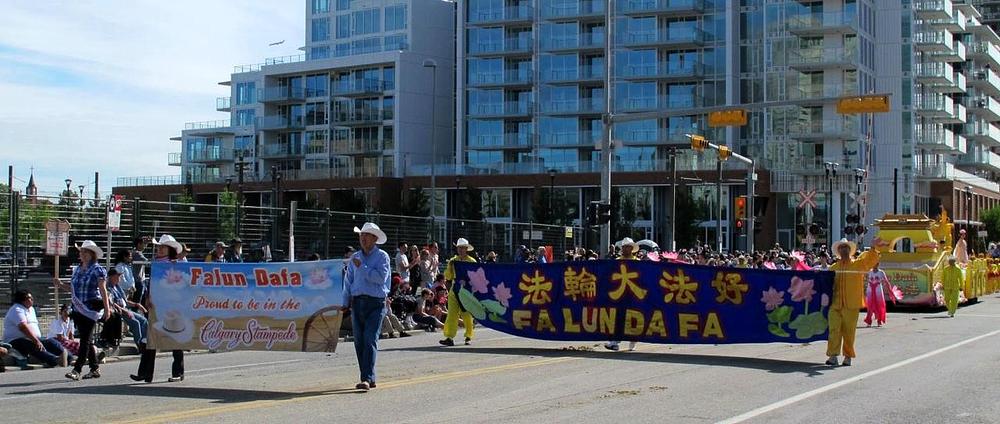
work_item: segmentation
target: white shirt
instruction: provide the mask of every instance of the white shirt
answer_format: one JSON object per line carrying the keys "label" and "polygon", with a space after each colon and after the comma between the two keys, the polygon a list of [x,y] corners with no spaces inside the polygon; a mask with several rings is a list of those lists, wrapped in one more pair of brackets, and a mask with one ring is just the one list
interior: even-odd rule
{"label": "white shirt", "polygon": [[68,338],[70,331],[74,325],[73,321],[71,320],[64,321],[58,318],[55,318],[50,325],[48,335],[47,333],[47,338],[55,339],[57,336],[61,335]]}
{"label": "white shirt", "polygon": [[27,308],[19,303],[15,303],[8,311],[4,319],[3,329],[4,331],[4,341],[7,342],[20,338],[28,338],[19,327],[20,323],[25,323],[36,338],[41,339],[41,334],[36,314],[33,307]]}
{"label": "white shirt", "polygon": [[401,251],[397,253],[395,260],[396,271],[401,277],[405,282],[409,282],[409,264],[407,256],[404,252]]}

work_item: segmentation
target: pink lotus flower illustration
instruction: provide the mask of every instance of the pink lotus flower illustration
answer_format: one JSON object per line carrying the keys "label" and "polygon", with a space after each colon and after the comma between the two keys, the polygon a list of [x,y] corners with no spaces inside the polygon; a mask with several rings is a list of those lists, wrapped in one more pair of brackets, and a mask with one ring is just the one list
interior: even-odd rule
{"label": "pink lotus flower illustration", "polygon": [[830,298],[827,294],[823,294],[821,297],[821,305],[822,307],[826,307],[829,306],[830,302]]}
{"label": "pink lotus flower illustration", "polygon": [[186,274],[181,272],[174,269],[171,269],[167,271],[164,279],[167,285],[179,285],[184,283],[188,279]]}
{"label": "pink lotus flower illustration", "polygon": [[501,282],[500,284],[493,288],[494,297],[495,297],[497,301],[505,307],[509,307],[509,301],[512,297],[511,289],[507,287],[505,283]]}
{"label": "pink lotus flower illustration", "polygon": [[468,274],[470,285],[474,293],[481,293],[485,294],[489,292],[488,288],[489,282],[486,278],[484,269],[480,268],[475,271],[469,271]]}
{"label": "pink lotus flower illustration", "polygon": [[814,280],[803,280],[798,277],[793,277],[789,291],[792,297],[792,300],[796,302],[801,301],[809,302],[816,293],[814,289]]}
{"label": "pink lotus flower illustration", "polygon": [[311,271],[307,280],[307,286],[314,288],[322,288],[329,287],[330,283],[327,269],[321,268],[316,268]]}
{"label": "pink lotus flower illustration", "polygon": [[772,286],[766,291],[764,291],[761,300],[765,305],[766,311],[771,311],[783,304],[784,298],[784,291],[778,291]]}

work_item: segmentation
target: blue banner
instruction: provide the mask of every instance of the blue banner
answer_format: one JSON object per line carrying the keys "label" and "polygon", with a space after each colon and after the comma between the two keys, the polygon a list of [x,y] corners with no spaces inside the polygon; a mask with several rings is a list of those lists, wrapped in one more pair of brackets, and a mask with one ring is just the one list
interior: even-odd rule
{"label": "blue banner", "polygon": [[469,312],[484,326],[517,336],[548,340],[586,341],[613,340],[677,344],[765,343],[779,342],[802,343],[828,339],[828,312],[833,286],[834,272],[762,270],[712,267],[658,262],[601,260],[542,264],[484,264],[455,262],[456,280],[452,288],[464,309]]}
{"label": "blue banner", "polygon": [[343,302],[343,260],[289,263],[153,263],[150,278],[150,299],[151,303],[149,329],[150,347],[163,350],[187,349],[245,350],[334,351],[340,334],[340,307]]}

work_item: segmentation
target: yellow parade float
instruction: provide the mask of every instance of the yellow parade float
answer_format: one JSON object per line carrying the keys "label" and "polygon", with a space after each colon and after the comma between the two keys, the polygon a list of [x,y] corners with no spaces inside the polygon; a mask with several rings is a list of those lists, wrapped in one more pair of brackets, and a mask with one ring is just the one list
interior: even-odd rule
{"label": "yellow parade float", "polygon": [[[936,221],[924,215],[888,215],[874,221],[878,231],[873,241],[873,248],[881,254],[881,266],[891,283],[903,291],[903,298],[896,304],[910,306],[943,306],[943,295],[940,289],[942,271],[953,252],[953,238],[954,224],[949,220],[946,211]],[[963,268],[964,281],[959,302],[973,301],[986,294],[996,292],[1000,279],[1000,266],[996,261],[979,256],[971,258]]]}

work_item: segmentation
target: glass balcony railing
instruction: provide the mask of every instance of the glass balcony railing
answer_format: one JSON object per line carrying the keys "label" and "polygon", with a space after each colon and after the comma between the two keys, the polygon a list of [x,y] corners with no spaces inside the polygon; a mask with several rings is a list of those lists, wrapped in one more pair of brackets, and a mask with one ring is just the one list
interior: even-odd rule
{"label": "glass balcony railing", "polygon": [[274,115],[270,116],[257,117],[257,127],[262,130],[287,130],[304,129],[305,125],[303,116],[295,116]]}
{"label": "glass balcony railing", "polygon": [[185,130],[201,130],[216,129],[227,128],[231,126],[231,120],[214,120],[212,121],[190,122],[185,124]]}
{"label": "glass balcony railing", "polygon": [[700,77],[704,75],[704,65],[696,62],[662,62],[658,64],[628,65],[622,68],[622,76],[626,78],[689,78]]}
{"label": "glass balcony railing", "polygon": [[557,132],[544,134],[540,135],[539,145],[542,147],[590,147],[597,145],[600,141],[604,133],[600,131],[577,131],[575,132]]}
{"label": "glass balcony railing", "polygon": [[533,135],[529,133],[513,133],[509,134],[482,135],[470,137],[468,148],[472,149],[507,148],[528,148],[532,147],[532,141]]}
{"label": "glass balcony railing", "polygon": [[644,97],[637,97],[625,96],[625,98],[617,102],[616,107],[620,111],[633,111],[663,109],[678,109],[702,107],[704,102],[702,98],[694,96],[685,96],[678,95],[674,96]]}
{"label": "glass balcony railing", "polygon": [[[600,161],[539,161],[523,163],[480,163],[473,165],[457,165],[453,163],[436,164],[434,171],[436,175],[494,175],[517,174],[546,174],[549,170],[554,169],[562,173],[600,173]],[[639,172],[666,171],[670,169],[669,159],[645,158],[630,158],[620,157],[612,161],[614,172]],[[687,168],[697,170],[715,170],[717,160],[705,154],[705,159],[695,159],[684,162]],[[405,174],[409,176],[431,175],[431,165],[417,165],[407,167]],[[723,170],[746,170],[746,165],[738,161],[726,161],[723,165]]]}
{"label": "glass balcony railing", "polygon": [[492,54],[519,53],[530,52],[533,48],[533,39],[530,37],[509,37],[503,41],[489,42],[481,42],[470,44],[469,49],[470,54]]}
{"label": "glass balcony railing", "polygon": [[671,27],[655,31],[629,32],[624,34],[620,39],[619,43],[626,46],[665,45],[700,45],[704,43],[706,39],[706,32],[698,28],[688,27]]}
{"label": "glass balcony railing", "polygon": [[540,103],[540,112],[545,113],[554,114],[558,113],[567,114],[594,113],[600,113],[606,110],[606,101],[602,98],[582,98],[578,99],[565,99],[544,101]]}
{"label": "glass balcony railing", "polygon": [[510,21],[514,21],[529,20],[533,18],[534,10],[530,5],[518,5],[516,6],[510,6],[499,8],[494,8],[478,11],[470,11],[468,18],[468,22],[473,24],[492,23],[498,23]]}
{"label": "glass balcony railing", "polygon": [[940,180],[951,180],[955,179],[955,169],[953,164],[949,163],[922,163],[918,162],[915,167],[914,172],[918,178]]}
{"label": "glass balcony railing", "polygon": [[225,162],[234,160],[234,151],[231,149],[225,149],[221,147],[199,147],[184,152],[188,162],[199,163]]}
{"label": "glass balcony railing", "polygon": [[617,11],[624,14],[669,13],[698,13],[703,12],[705,8],[705,4],[704,0],[618,0],[617,5]]}
{"label": "glass balcony railing", "polygon": [[350,154],[381,153],[384,149],[385,144],[380,140],[375,139],[371,140],[357,139],[351,139],[349,140],[342,140],[332,143],[332,150],[334,154]]}
{"label": "glass balcony railing", "polygon": [[941,83],[949,83],[954,81],[954,69],[949,63],[931,62],[918,63],[914,70],[915,76],[919,79],[931,79]]}
{"label": "glass balcony railing", "polygon": [[516,70],[509,70],[502,72],[492,72],[488,73],[476,72],[470,72],[469,77],[469,84],[473,86],[510,85],[518,85],[531,84],[533,80],[533,74],[531,69],[520,69]]}
{"label": "glass balcony railing", "polygon": [[787,19],[787,26],[790,31],[820,31],[830,29],[852,28],[856,31],[858,20],[857,12],[846,13],[844,12],[828,12],[826,13],[813,13],[797,15],[791,17]]}
{"label": "glass balcony railing", "polygon": [[392,81],[385,81],[377,79],[351,79],[349,80],[343,80],[334,82],[332,89],[334,95],[346,96],[349,95],[358,95],[379,94],[385,91],[392,90],[394,85]]}
{"label": "glass balcony railing", "polygon": [[787,90],[789,100],[828,99],[854,95],[858,95],[859,89],[857,84],[814,84],[810,85],[797,85],[789,86]]}
{"label": "glass balcony railing", "polygon": [[231,97],[227,96],[228,97],[217,97],[217,105],[216,109],[219,111],[227,112],[231,110]]}
{"label": "glass balcony railing", "polygon": [[512,101],[501,103],[489,103],[474,105],[469,111],[471,116],[525,116],[530,115],[533,111],[534,107],[533,103],[525,101]]}
{"label": "glass balcony railing", "polygon": [[916,144],[938,150],[942,149],[947,150],[957,150],[960,148],[956,144],[955,134],[950,130],[939,125],[917,125],[914,130],[914,137]]}
{"label": "glass balcony railing", "polygon": [[939,45],[946,49],[952,46],[954,38],[951,32],[944,30],[934,31],[925,29],[914,33],[912,39],[915,45]]}
{"label": "glass balcony railing", "polygon": [[271,102],[304,102],[307,97],[306,94],[306,90],[302,87],[296,87],[281,86],[277,87],[269,87],[258,90],[258,98],[262,102],[266,103]]}
{"label": "glass balcony railing", "polygon": [[183,185],[183,178],[179,175],[168,175],[166,176],[147,176],[125,177],[118,177],[116,181],[116,187],[131,187],[154,186],[177,185]]}
{"label": "glass balcony railing", "polygon": [[975,120],[975,121],[965,125],[965,133],[967,136],[976,140],[994,147],[1000,146],[1000,128],[993,124],[984,120]]}
{"label": "glass balcony railing", "polygon": [[971,109],[976,109],[975,113],[980,114],[992,119],[1000,119],[1000,104],[997,100],[990,96],[984,95],[977,95],[979,96],[970,97],[968,107]]}
{"label": "glass balcony railing", "polygon": [[602,48],[605,44],[605,37],[603,33],[595,33],[591,34],[580,34],[576,36],[568,37],[541,38],[540,43],[540,48],[545,51],[581,49],[588,48]]}
{"label": "glass balcony railing", "polygon": [[173,152],[168,154],[168,166],[181,166],[182,162],[182,154],[179,152]]}
{"label": "glass balcony railing", "polygon": [[913,108],[922,111],[929,112],[952,113],[954,110],[954,100],[950,97],[941,94],[933,93],[929,93],[925,94],[915,94],[914,97]]}
{"label": "glass balcony railing", "polygon": [[913,8],[918,14],[918,16],[931,18],[942,17],[949,17],[952,15],[953,5],[951,0],[917,0],[912,3]]}
{"label": "glass balcony railing", "polygon": [[372,124],[377,124],[386,120],[390,120],[394,119],[393,112],[391,109],[374,109],[364,108],[362,109],[356,109],[348,111],[337,111],[332,115],[334,125],[349,125]]}
{"label": "glass balcony railing", "polygon": [[260,157],[269,159],[290,158],[295,158],[305,156],[304,149],[301,143],[279,143],[275,144],[263,144],[259,152]]}
{"label": "glass balcony railing", "polygon": [[542,82],[561,82],[585,80],[591,80],[603,78],[605,74],[605,67],[602,65],[598,66],[592,65],[582,65],[575,68],[565,69],[551,69],[541,73]]}
{"label": "glass balcony railing", "polygon": [[986,149],[978,148],[960,156],[958,163],[961,166],[972,166],[989,169],[996,172],[1000,172],[1000,155]]}
{"label": "glass balcony railing", "polygon": [[822,119],[803,121],[794,121],[788,124],[786,128],[780,128],[776,127],[772,128],[773,134],[779,134],[783,133],[794,138],[805,139],[821,139],[844,138],[851,138],[859,135],[859,125],[856,117],[847,117],[849,118],[831,119]]}
{"label": "glass balcony railing", "polygon": [[859,60],[857,49],[851,48],[812,48],[795,50],[789,54],[788,61],[790,66],[804,67],[813,66],[817,67],[832,66],[856,66]]}
{"label": "glass balcony railing", "polygon": [[984,67],[972,70],[973,81],[981,88],[994,94],[1000,94],[1000,77],[993,70]]}
{"label": "glass balcony railing", "polygon": [[994,65],[1000,65],[1000,48],[993,44],[985,41],[978,42],[972,43],[969,46],[968,53],[970,54],[982,56],[993,62]]}
{"label": "glass balcony railing", "polygon": [[546,19],[561,18],[573,18],[593,16],[599,16],[605,14],[605,1],[591,0],[579,0],[572,2],[566,2],[559,4],[552,4],[544,6],[541,10],[541,17]]}

